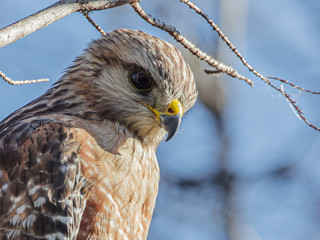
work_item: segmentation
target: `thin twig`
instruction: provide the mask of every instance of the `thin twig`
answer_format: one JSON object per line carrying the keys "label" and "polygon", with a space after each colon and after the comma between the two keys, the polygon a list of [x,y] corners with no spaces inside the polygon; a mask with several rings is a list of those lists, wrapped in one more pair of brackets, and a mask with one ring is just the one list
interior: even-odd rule
{"label": "thin twig", "polygon": [[216,60],[198,48],[178,32],[174,26],[164,23],[163,21],[157,20],[150,15],[145,12],[139,4],[140,3],[136,2],[131,4],[134,10],[145,20],[152,25],[161,29],[167,32],[172,36],[173,36],[176,41],[180,43],[193,54],[199,58],[199,59],[204,61],[218,70],[229,75],[229,76],[243,80],[249,84],[249,85],[253,86],[253,82],[249,79],[238,73],[235,69],[220,62]]}
{"label": "thin twig", "polygon": [[313,91],[305,89],[290,82],[286,80],[275,77],[268,77],[268,79],[273,79],[281,82],[291,86],[292,87],[303,91],[306,92],[314,94],[320,94],[320,92]]}
{"label": "thin twig", "polygon": [[106,33],[93,19],[89,16],[89,12],[87,11],[80,11],[87,20],[94,26],[97,30],[98,31],[103,35],[106,35]]}
{"label": "thin twig", "polygon": [[209,19],[208,15],[204,14],[202,10],[193,3],[187,0],[180,0],[181,2],[186,4],[192,9],[206,20],[218,34],[229,47],[236,55],[246,67],[258,77],[262,79],[264,81],[269,84],[269,80],[253,68],[244,58],[236,48],[225,35],[221,30],[213,21],[214,20]]}
{"label": "thin twig", "polygon": [[[299,120],[302,120],[300,116],[297,112],[294,107],[288,99],[286,97],[286,100],[288,103],[290,107],[296,116]],[[284,88],[284,84],[282,84],[281,83],[280,88],[282,92],[282,95],[285,91]]]}
{"label": "thin twig", "polygon": [[219,74],[223,72],[221,70],[209,69],[204,69],[204,72],[208,74]]}
{"label": "thin twig", "polygon": [[314,129],[318,131],[320,131],[320,128],[319,128],[314,125],[310,123],[309,122],[302,111],[297,105],[297,102],[293,100],[289,94],[284,91],[283,90],[283,89],[277,87],[272,84],[269,84],[271,87],[278,91],[283,95],[285,96],[286,100],[290,102],[297,113],[306,124]]}
{"label": "thin twig", "polygon": [[12,85],[21,85],[33,83],[46,82],[50,81],[49,80],[48,78],[32,80],[21,80],[23,81],[17,80],[13,80],[7,76],[1,71],[0,72],[0,77],[1,77],[7,82]]}

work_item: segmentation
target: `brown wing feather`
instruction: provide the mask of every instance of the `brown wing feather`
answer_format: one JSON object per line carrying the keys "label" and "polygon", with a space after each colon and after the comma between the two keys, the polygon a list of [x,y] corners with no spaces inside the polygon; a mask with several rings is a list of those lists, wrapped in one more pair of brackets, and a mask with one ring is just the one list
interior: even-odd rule
{"label": "brown wing feather", "polygon": [[78,147],[78,143],[70,131],[71,127],[64,123],[55,122],[50,120],[33,120],[35,121],[18,123],[12,126],[7,127],[0,132],[0,239],[75,239],[78,231],[85,202],[81,193],[81,185],[80,162],[77,153]]}

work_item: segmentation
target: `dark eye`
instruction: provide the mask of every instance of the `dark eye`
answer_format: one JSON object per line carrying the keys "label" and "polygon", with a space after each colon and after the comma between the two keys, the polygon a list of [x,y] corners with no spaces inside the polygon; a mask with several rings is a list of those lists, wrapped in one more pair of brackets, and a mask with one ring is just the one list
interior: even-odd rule
{"label": "dark eye", "polygon": [[152,89],[153,85],[153,81],[143,70],[137,69],[139,70],[135,70],[131,73],[130,80],[132,84],[137,90],[142,91],[148,91]]}

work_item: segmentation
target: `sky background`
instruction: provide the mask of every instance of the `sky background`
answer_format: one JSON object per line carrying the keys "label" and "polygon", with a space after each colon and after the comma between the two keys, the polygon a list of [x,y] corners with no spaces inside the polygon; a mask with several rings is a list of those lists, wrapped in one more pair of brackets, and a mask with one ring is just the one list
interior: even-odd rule
{"label": "sky background", "polygon": [[[239,80],[223,76],[219,78],[210,77],[214,91],[207,93],[207,98],[223,102],[222,109],[218,114],[221,118],[223,135],[216,116],[199,101],[183,120],[179,134],[167,143],[162,143],[158,151],[158,158],[161,171],[160,191],[148,239],[153,240],[195,239],[209,240],[313,240],[320,239],[320,212],[319,208],[320,198],[320,147],[320,135],[297,118],[284,98],[277,92],[249,73],[203,20],[178,1],[166,0],[144,1],[140,4],[152,15],[176,26],[179,31],[206,51],[250,78],[256,83],[254,88]],[[254,0],[194,0],[218,24],[250,64],[266,76],[278,76],[309,89],[320,91],[319,77],[320,73],[320,1],[312,0]],[[13,87],[0,80],[0,119],[42,94],[62,75],[64,70],[88,45],[90,41],[99,37],[99,33],[77,12],[51,25],[0,49],[0,70],[13,79],[20,80],[50,77],[50,82]],[[139,29],[178,45],[168,34],[148,25],[127,5],[118,8],[96,12],[91,16],[107,31],[117,28]],[[1,0],[0,29],[5,26],[50,5],[54,1],[18,0]],[[307,94],[284,86],[303,109],[310,122],[320,127],[319,96]],[[222,181],[218,177],[222,166],[233,178]],[[224,181],[231,187],[226,191]],[[195,65],[195,73],[200,67]],[[192,58],[187,53],[186,59]],[[200,65],[201,69],[208,66]]]}

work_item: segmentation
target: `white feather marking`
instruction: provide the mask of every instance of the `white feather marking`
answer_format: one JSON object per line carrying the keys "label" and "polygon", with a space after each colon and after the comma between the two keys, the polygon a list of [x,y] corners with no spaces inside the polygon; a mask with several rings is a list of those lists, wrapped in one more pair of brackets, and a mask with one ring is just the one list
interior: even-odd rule
{"label": "white feather marking", "polygon": [[111,194],[109,193],[104,189],[102,189],[106,195],[107,197],[113,205],[117,205],[116,204]]}
{"label": "white feather marking", "polygon": [[58,202],[65,202],[65,204],[69,205],[67,206],[72,206],[73,202],[71,199],[66,199],[68,200],[63,200]]}
{"label": "white feather marking", "polygon": [[123,240],[129,240],[127,236],[123,231],[122,229],[118,229],[118,232],[120,236],[121,236]]}
{"label": "white feather marking", "polygon": [[17,214],[21,215],[19,214],[23,213],[26,207],[26,205],[23,205],[19,207],[19,209],[18,207],[16,211],[17,213]]}
{"label": "white feather marking", "polygon": [[89,148],[93,149],[94,147],[94,146],[91,141],[87,141],[87,144]]}
{"label": "white feather marking", "polygon": [[95,156],[90,152],[92,151],[86,151],[86,155],[90,158],[95,159]]}
{"label": "white feather marking", "polygon": [[108,187],[110,187],[110,183],[108,179],[105,177],[104,177],[102,182],[103,182],[104,185]]}
{"label": "white feather marking", "polygon": [[51,218],[55,221],[59,221],[65,224],[69,224],[72,223],[72,217],[60,216],[54,216]]}
{"label": "white feather marking", "polygon": [[89,169],[88,172],[89,176],[94,175],[95,175],[95,171],[94,171],[91,169]]}
{"label": "white feather marking", "polygon": [[139,220],[138,224],[141,231],[145,230],[144,229],[144,228],[140,221]]}
{"label": "white feather marking", "polygon": [[12,226],[16,226],[20,224],[21,220],[19,216],[19,215],[16,214],[13,218],[10,219],[10,223]]}
{"label": "white feather marking", "polygon": [[10,200],[15,202],[13,203],[16,203],[20,201],[22,197],[22,196],[15,197],[13,196],[9,198],[12,199]]}
{"label": "white feather marking", "polygon": [[112,204],[112,208],[115,212],[115,213],[120,220],[122,219],[122,217],[119,210],[117,203],[113,200],[113,198],[110,193],[107,193],[106,191],[106,195],[108,199],[109,199]]}
{"label": "white feather marking", "polygon": [[33,225],[36,219],[35,215],[32,214],[28,216],[22,221],[22,224],[23,228],[27,230],[28,232],[32,226],[33,228]]}
{"label": "white feather marking", "polygon": [[114,220],[110,220],[109,223],[112,229],[118,228],[117,227],[117,225],[115,221]]}
{"label": "white feather marking", "polygon": [[136,215],[136,225],[138,222],[138,225],[141,231],[143,231],[143,229],[144,229],[142,224],[141,223],[140,219],[138,215]]}
{"label": "white feather marking", "polygon": [[104,204],[103,207],[104,211],[109,214],[110,213],[110,209],[108,205]]}
{"label": "white feather marking", "polygon": [[63,165],[60,167],[60,171],[63,175],[64,174],[67,172],[68,168],[67,166]]}
{"label": "white feather marking", "polygon": [[33,195],[40,187],[40,185],[37,185],[33,187],[29,190],[29,196]]}
{"label": "white feather marking", "polygon": [[122,207],[122,203],[121,199],[117,199],[117,203],[120,208]]}
{"label": "white feather marking", "polygon": [[10,231],[6,233],[7,239],[18,239],[18,238],[20,235],[21,234],[19,230],[10,230]]}
{"label": "white feather marking", "polygon": [[6,183],[2,186],[1,190],[4,191],[6,191],[8,187],[8,185],[10,184]]}
{"label": "white feather marking", "polygon": [[36,207],[37,208],[42,206],[46,201],[47,200],[43,197],[39,197],[34,203],[34,207]]}
{"label": "white feather marking", "polygon": [[30,184],[31,185],[32,184],[33,186],[34,182],[33,179],[30,179],[28,182],[27,186],[28,188]]}
{"label": "white feather marking", "polygon": [[101,226],[100,222],[96,222],[95,225],[98,230],[99,228],[100,230]]}

